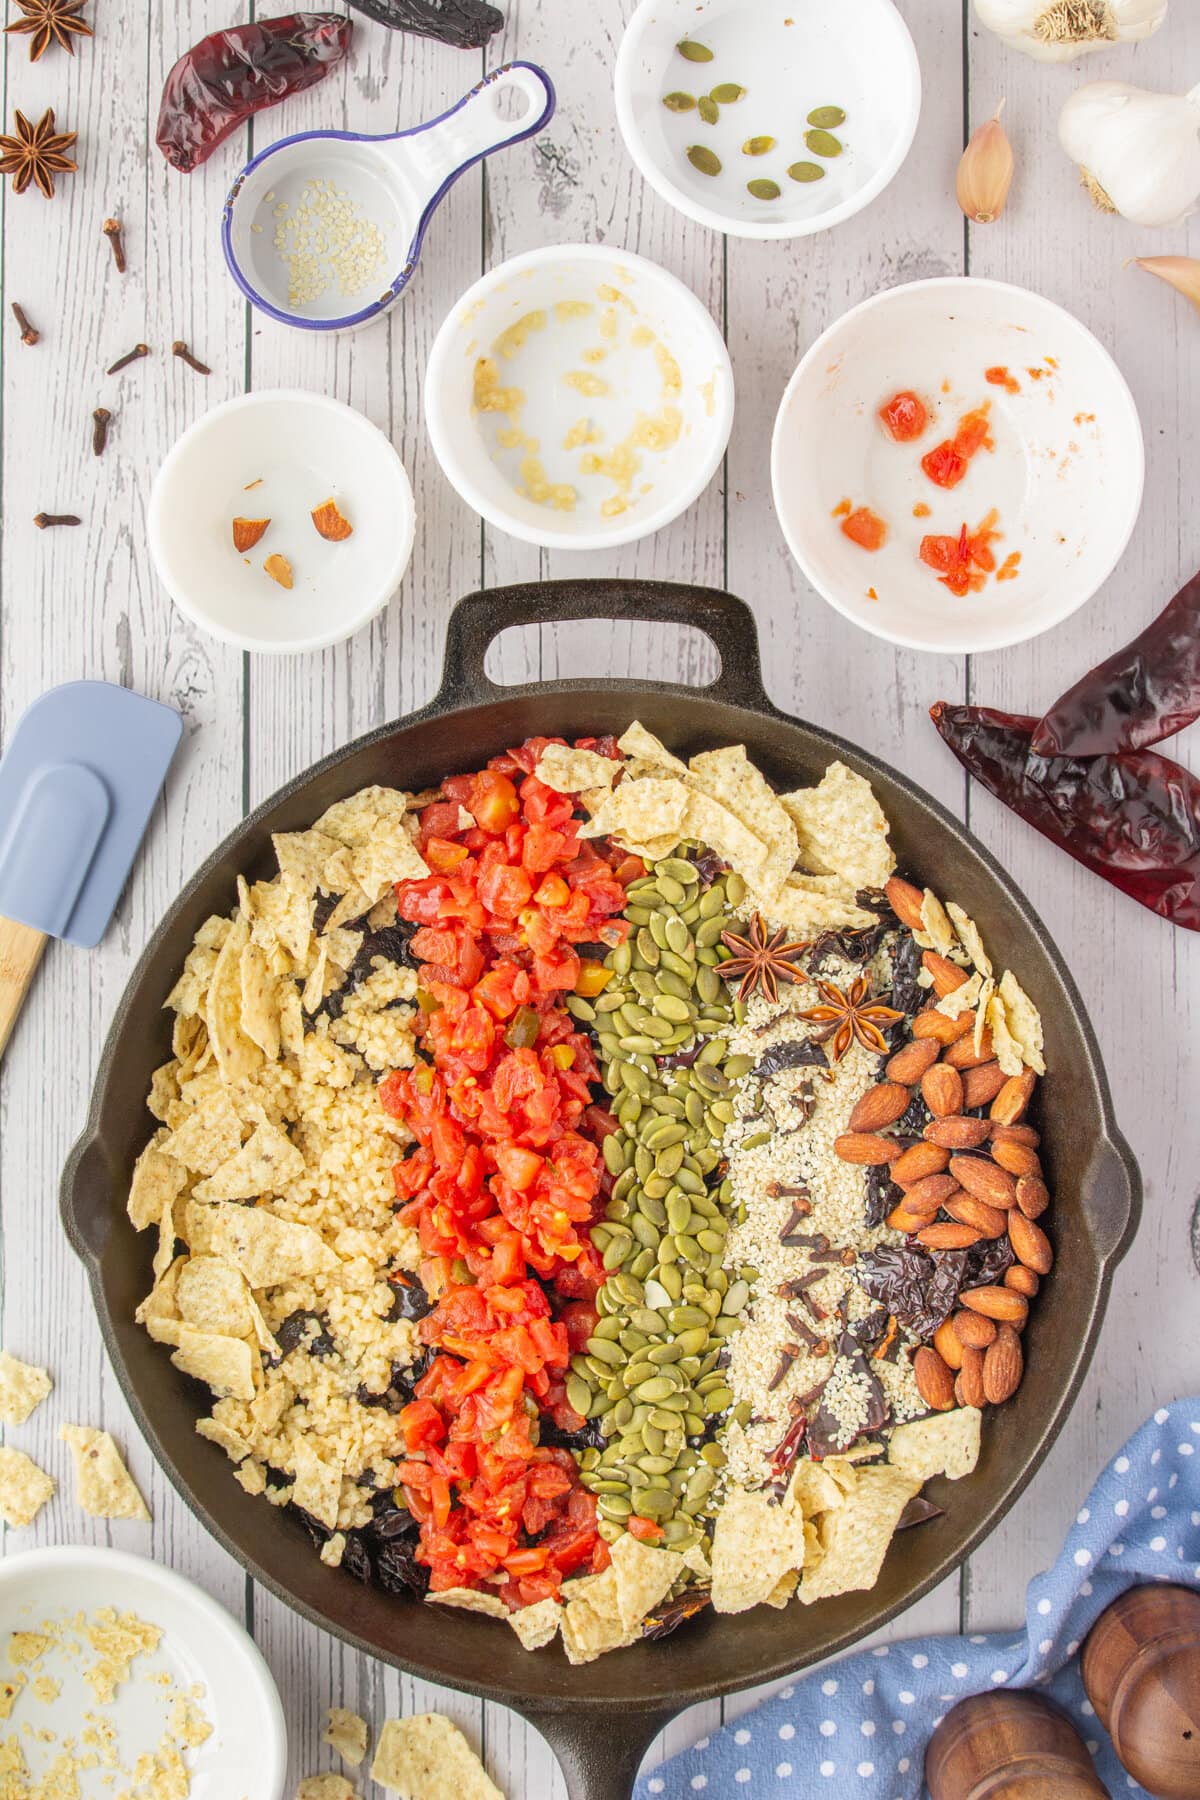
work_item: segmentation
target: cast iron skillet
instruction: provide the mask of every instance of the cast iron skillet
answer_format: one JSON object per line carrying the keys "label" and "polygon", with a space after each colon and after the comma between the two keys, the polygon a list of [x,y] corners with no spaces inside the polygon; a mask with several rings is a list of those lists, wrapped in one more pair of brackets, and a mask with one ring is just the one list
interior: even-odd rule
{"label": "cast iron skillet", "polygon": [[[792,1672],[856,1642],[931,1589],[984,1539],[1031,1479],[1068,1413],[1094,1347],[1114,1266],[1130,1242],[1140,1211],[1139,1171],[1116,1127],[1097,1045],[1069,971],[1030,906],[989,854],[943,809],[908,781],[844,742],[777,712],[763,690],[754,620],[743,602],[721,592],[655,583],[581,582],[512,588],[471,596],[450,617],[442,690],[425,710],[362,738],[286,786],[235,830],[201,868],[162,921],[128,985],[103,1052],[89,1120],[63,1175],[62,1209],[66,1230],[88,1270],[105,1344],[129,1403],[160,1463],[197,1516],[249,1573],[310,1621],[410,1673],[510,1704],[538,1726],[560,1755],[574,1800],[624,1800],[654,1733],[684,1706]],[[1044,1150],[1056,1203],[1051,1217],[1058,1258],[1027,1329],[1027,1375],[1016,1399],[987,1419],[982,1460],[971,1478],[931,1486],[947,1514],[895,1541],[875,1590],[778,1612],[763,1608],[737,1617],[702,1616],[664,1643],[640,1645],[572,1670],[558,1646],[530,1655],[495,1622],[388,1596],[320,1563],[299,1523],[242,1492],[222,1451],[193,1432],[203,1394],[133,1322],[134,1308],[150,1286],[151,1242],[133,1232],[123,1209],[130,1171],[151,1130],[144,1102],[153,1069],[169,1057],[169,1016],[161,1009],[201,921],[234,903],[236,872],[253,879],[274,873],[268,834],[306,828],[326,806],[372,782],[421,789],[451,771],[471,769],[528,735],[619,732],[636,716],[681,754],[737,741],[781,788],[814,781],[837,756],[869,777],[891,821],[899,865],[958,901],[979,921],[997,963],[1017,970],[1045,1019]],[[664,621],[705,630],[721,653],[722,673],[707,689],[586,678],[500,689],[484,675],[484,653],[498,632],[515,624],[585,618]]]}

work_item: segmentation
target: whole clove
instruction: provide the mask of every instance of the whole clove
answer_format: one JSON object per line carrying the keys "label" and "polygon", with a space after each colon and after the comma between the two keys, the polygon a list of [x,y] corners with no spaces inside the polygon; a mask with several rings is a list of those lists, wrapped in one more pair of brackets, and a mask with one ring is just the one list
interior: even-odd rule
{"label": "whole clove", "polygon": [[43,512],[36,514],[33,521],[40,530],[58,526],[79,526],[82,522],[79,516],[68,514],[55,514]]}
{"label": "whole clove", "polygon": [[109,218],[104,221],[103,232],[110,242],[114,261],[118,273],[122,274],[126,272],[127,265],[120,220],[114,218]]}
{"label": "whole clove", "polygon": [[40,333],[31,323],[20,304],[14,301],[11,305],[11,309],[21,332],[21,342],[29,346],[36,345],[40,339]]}
{"label": "whole clove", "polygon": [[111,375],[119,372],[129,366],[134,362],[149,355],[151,351],[146,343],[139,343],[128,352],[119,358],[106,370],[106,374]]}
{"label": "whole clove", "polygon": [[102,407],[97,407],[93,413],[93,437],[92,442],[93,454],[98,457],[102,455],[106,447],[109,427],[112,415],[109,409]]}
{"label": "whole clove", "polygon": [[792,1343],[787,1343],[782,1346],[778,1366],[768,1385],[768,1392],[772,1392],[777,1389],[786,1377],[800,1353],[799,1345]]}
{"label": "whole clove", "polygon": [[172,346],[173,354],[183,362],[196,373],[207,376],[212,372],[210,368],[194,356],[184,340],[176,340]]}
{"label": "whole clove", "polygon": [[795,1314],[789,1312],[785,1317],[785,1321],[790,1331],[813,1352],[817,1352],[818,1346],[822,1341],[817,1333],[813,1332],[807,1324]]}

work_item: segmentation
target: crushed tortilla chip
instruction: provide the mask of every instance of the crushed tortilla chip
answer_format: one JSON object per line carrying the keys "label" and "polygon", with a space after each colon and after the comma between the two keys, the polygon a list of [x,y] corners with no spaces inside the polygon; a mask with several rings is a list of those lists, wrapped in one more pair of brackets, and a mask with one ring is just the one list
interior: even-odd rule
{"label": "crushed tortilla chip", "polygon": [[546,746],[534,771],[535,777],[545,785],[560,794],[574,794],[589,790],[610,789],[622,766],[619,762],[592,751],[572,749],[564,745],[551,743]]}
{"label": "crushed tortilla chip", "polygon": [[731,1484],[717,1518],[712,1547],[712,1605],[718,1613],[744,1612],[766,1600],[786,1572],[802,1568],[804,1559],[804,1517],[798,1507],[774,1502],[765,1490],[750,1491]]}
{"label": "crushed tortilla chip", "polygon": [[555,1598],[550,1597],[509,1614],[508,1621],[525,1649],[532,1651],[546,1646],[557,1636],[561,1623],[563,1608]]}
{"label": "crushed tortilla chip", "polygon": [[217,1257],[201,1255],[187,1260],[179,1270],[175,1284],[175,1304],[179,1318],[185,1324],[206,1333],[239,1338],[247,1337],[253,1329],[248,1290],[244,1276],[234,1265]]}
{"label": "crushed tortilla chip", "polygon": [[0,1679],[0,1720],[9,1720],[15,1702],[26,1683],[24,1676],[18,1676]]}
{"label": "crushed tortilla chip", "polygon": [[347,1766],[357,1768],[362,1764],[368,1747],[369,1731],[366,1720],[350,1710],[335,1707],[328,1710],[326,1729],[322,1741],[337,1752]]}
{"label": "crushed tortilla chip", "polygon": [[60,1428],[59,1437],[69,1445],[75,1464],[77,1499],[84,1512],[96,1518],[150,1521],[151,1515],[110,1434],[94,1428],[65,1425]]}
{"label": "crushed tortilla chip", "polygon": [[959,1479],[971,1473],[977,1465],[981,1444],[981,1412],[974,1407],[962,1407],[897,1426],[891,1433],[888,1449],[888,1463],[920,1483],[942,1473],[950,1479]]}
{"label": "crushed tortilla chip", "polygon": [[882,888],[896,866],[888,838],[888,821],[868,781],[837,760],[828,767],[816,787],[802,789],[779,797],[797,833],[799,860],[810,872],[839,875],[853,891]]}
{"label": "crushed tortilla chip", "polygon": [[254,1362],[249,1344],[244,1339],[198,1330],[184,1324],[180,1329],[178,1346],[172,1352],[171,1361],[180,1372],[204,1383],[218,1396],[248,1401],[254,1397]]}
{"label": "crushed tortilla chip", "polygon": [[996,1058],[1003,1073],[1010,1077],[1021,1076],[1025,1066],[1019,1046],[1008,1029],[1006,1008],[999,994],[995,992],[989,1001],[987,1011],[987,1024],[992,1034],[993,1046]]}
{"label": "crushed tortilla chip", "polygon": [[330,1462],[322,1458],[309,1442],[301,1439],[295,1447],[295,1479],[293,1502],[332,1531],[337,1526],[344,1464]]}
{"label": "crushed tortilla chip", "polygon": [[985,979],[993,974],[992,964],[986,952],[979,928],[960,906],[951,901],[946,903],[946,911],[954,925],[960,942],[970,958],[973,966]]}
{"label": "crushed tortilla chip", "polygon": [[25,1363],[5,1351],[0,1353],[0,1423],[7,1425],[19,1425],[24,1423],[53,1390],[53,1380],[45,1369]]}
{"label": "crushed tortilla chip", "polygon": [[798,1595],[803,1604],[847,1592],[873,1588],[906,1503],[920,1490],[921,1482],[892,1466],[860,1468],[854,1488],[841,1507],[822,1515],[819,1530],[824,1555],[814,1569],[805,1569]]}
{"label": "crushed tortilla chip", "polygon": [[429,1713],[401,1720],[389,1719],[381,1732],[371,1771],[372,1779],[403,1800],[505,1800],[502,1792],[492,1781],[460,1730],[444,1715]]}
{"label": "crushed tortilla chip", "polygon": [[610,1548],[616,1584],[616,1611],[621,1625],[627,1631],[639,1626],[667,1593],[678,1577],[680,1563],[674,1552],[658,1549],[626,1534],[614,1541]]}
{"label": "crushed tortilla chip", "polygon": [[674,845],[683,834],[684,818],[689,798],[688,789],[679,780],[649,778],[641,781],[627,780],[611,792],[592,818],[578,830],[581,838],[609,835],[627,848],[629,842],[644,843],[668,836]]}
{"label": "crushed tortilla chip", "polygon": [[222,1088],[208,1090],[189,1117],[159,1147],[163,1153],[194,1173],[210,1175],[239,1149],[241,1141],[241,1122],[229,1096]]}
{"label": "crushed tortilla chip", "polygon": [[295,1800],[356,1800],[355,1790],[347,1778],[338,1774],[324,1774],[306,1777],[300,1782],[295,1795]]}
{"label": "crushed tortilla chip", "polygon": [[937,1002],[935,1010],[951,1019],[957,1019],[962,1013],[973,1010],[978,1006],[983,988],[983,977],[977,972],[958,987],[950,991]]}
{"label": "crushed tortilla chip", "polygon": [[1039,1076],[1045,1074],[1046,1066],[1043,1055],[1044,1041],[1043,1024],[1038,1010],[1009,970],[1002,976],[998,988],[1000,998],[1004,1004],[1008,1031],[1019,1050],[1024,1064]]}
{"label": "crushed tortilla chip", "polygon": [[195,1186],[193,1192],[196,1199],[203,1201],[242,1200],[281,1193],[305,1172],[304,1158],[285,1133],[268,1122],[257,1126],[245,1144],[210,1176]]}
{"label": "crushed tortilla chip", "polygon": [[236,1264],[254,1289],[267,1288],[292,1278],[330,1271],[340,1266],[340,1260],[315,1229],[285,1220],[263,1209],[223,1204],[213,1207],[209,1248]]}
{"label": "crushed tortilla chip", "polygon": [[639,760],[662,772],[684,777],[688,774],[687,765],[668,750],[659,739],[638,721],[634,721],[618,741],[618,747],[626,758]]}
{"label": "crushed tortilla chip", "polygon": [[56,1493],[56,1482],[23,1453],[8,1447],[0,1447],[0,1517],[11,1529],[23,1529],[32,1523],[41,1509]]}
{"label": "crushed tortilla chip", "polygon": [[242,1028],[241,956],[249,941],[249,925],[239,913],[219,954],[208,993],[205,1014],[209,1037],[223,1080],[230,1083],[250,1077],[262,1065],[263,1051]]}
{"label": "crushed tortilla chip", "polygon": [[484,1590],[458,1588],[428,1593],[426,1597],[426,1604],[439,1604],[499,1619],[509,1619],[509,1609],[499,1597]]}
{"label": "crushed tortilla chip", "polygon": [[[797,862],[798,840],[796,828],[784,805],[756,766],[748,758],[743,746],[726,746],[694,756],[689,765],[689,786],[729,811],[766,850],[755,867],[755,889],[762,900],[770,903]],[[724,855],[719,843],[712,846]]]}
{"label": "crushed tortilla chip", "polygon": [[182,1163],[163,1153],[156,1139],[161,1138],[165,1141],[170,1134],[160,1132],[139,1157],[133,1171],[127,1203],[128,1216],[137,1231],[159,1223],[164,1213],[173,1203],[187,1182],[187,1171]]}
{"label": "crushed tortilla chip", "polygon": [[939,955],[947,956],[957,946],[957,937],[950,919],[940,900],[931,889],[925,888],[923,896],[921,915],[923,933],[917,936],[917,941],[925,948],[933,948]]}

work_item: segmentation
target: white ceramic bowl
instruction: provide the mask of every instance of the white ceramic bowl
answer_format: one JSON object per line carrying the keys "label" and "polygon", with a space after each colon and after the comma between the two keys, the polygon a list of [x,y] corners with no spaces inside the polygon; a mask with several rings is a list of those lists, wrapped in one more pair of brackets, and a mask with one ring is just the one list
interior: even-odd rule
{"label": "white ceramic bowl", "polygon": [[[316,650],[348,638],[378,614],[398,588],[411,554],[416,520],[411,486],[399,456],[388,438],[364,416],[339,401],[303,391],[270,390],[234,398],[200,417],[173,446],[155,480],[149,508],[149,543],[159,577],[181,611],[202,629],[245,650],[279,653]],[[328,542],[315,531],[310,512],[332,496],[353,526],[353,535],[341,542]],[[232,546],[233,518],[272,519],[266,535],[243,557]],[[264,572],[263,562],[277,551],[292,565],[294,586],[287,591]]]}
{"label": "white ceramic bowl", "polygon": [[[835,226],[869,205],[895,177],[911,148],[921,109],[921,75],[912,36],[891,0],[705,0],[642,0],[625,31],[616,64],[615,91],[618,120],[627,148],[645,180],[687,217],[721,232],[760,240],[799,237]],[[836,131],[844,152],[833,160],[816,157],[804,144],[809,111],[828,105],[841,107],[847,119]],[[696,110],[672,112],[663,97],[679,90],[698,98],[724,82],[745,87],[743,99],[722,107],[716,123],[705,124]],[[722,163],[720,175],[706,176],[691,165],[686,152],[697,144],[712,150]],[[800,184],[786,170],[800,160],[826,168],[824,178]],[[748,180],[772,179],[781,190],[777,200],[756,199],[746,190]],[[676,48],[681,39],[699,43],[713,52],[712,62],[690,62]],[[773,136],[777,145],[765,155],[747,156],[741,147],[750,137]]]}
{"label": "white ceramic bowl", "polygon": [[[432,345],[424,391],[426,422],[436,455],[449,481],[476,512],[513,537],[545,547],[592,551],[646,537],[682,513],[707,486],[721,463],[732,428],[734,393],[729,355],[719,329],[697,297],[675,277],[643,257],[595,246],[574,245],[539,249],[505,262],[478,281],[453,308]],[[670,410],[678,415],[678,438],[666,448],[639,446],[633,452],[637,467],[625,482],[580,467],[589,456],[619,458],[640,421],[659,425]],[[478,406],[478,364],[490,360],[504,389],[521,397],[512,414]],[[534,498],[528,475],[535,455],[549,484],[575,491],[570,511]],[[679,389],[666,392],[662,352],[677,364]],[[605,392],[584,393],[570,382],[594,377]]]}
{"label": "white ceramic bowl", "polygon": [[[879,637],[915,649],[961,654],[995,650],[1030,639],[1065,620],[1093,596],[1120,560],[1139,515],[1144,481],[1144,442],[1133,396],[1111,356],[1078,320],[1045,298],[1015,286],[968,278],[944,278],[886,290],[844,315],[811,346],[786,388],[773,433],[772,480],[776,511],[792,554],[813,587],[843,615]],[[1016,576],[959,600],[918,557],[922,538],[974,530],[994,507],[998,512],[997,564],[1019,552]],[[924,455],[954,433],[960,417],[987,399],[994,450],[975,455],[961,484],[949,491],[934,485],[921,467]],[[882,426],[877,411],[895,392],[914,390],[931,410],[929,426],[918,442],[898,445]],[[868,506],[888,524],[888,539],[882,550],[868,553],[844,535],[835,511],[846,502]],[[1006,368],[1019,393],[985,381],[986,372]]]}
{"label": "white ceramic bowl", "polygon": [[[7,1557],[0,1565],[0,1635],[37,1628],[44,1619],[65,1620],[80,1612],[92,1617],[102,1606],[133,1613],[165,1634],[156,1651],[135,1661],[132,1675],[103,1712],[117,1730],[121,1760],[133,1763],[132,1751],[153,1750],[165,1726],[164,1686],[144,1676],[165,1675],[174,1688],[186,1691],[197,1683],[205,1691],[198,1705],[213,1729],[205,1744],[183,1753],[191,1771],[192,1800],[282,1800],[287,1758],[286,1728],[278,1693],[265,1661],[249,1637],[219,1605],[181,1576],[139,1557],[100,1548],[45,1548]],[[96,1710],[96,1694],[83,1682],[84,1663],[52,1647],[32,1673],[61,1683],[60,1695],[49,1704],[41,1703],[29,1684],[19,1695],[5,1733],[31,1726],[83,1744]],[[43,1774],[56,1749],[26,1734],[23,1741],[33,1774]],[[86,1792],[101,1793],[95,1776],[83,1776]]]}

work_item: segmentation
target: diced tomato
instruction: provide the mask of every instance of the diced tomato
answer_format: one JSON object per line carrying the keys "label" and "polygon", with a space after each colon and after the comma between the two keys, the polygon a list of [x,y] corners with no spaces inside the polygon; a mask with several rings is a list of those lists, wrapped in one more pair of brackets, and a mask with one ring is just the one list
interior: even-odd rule
{"label": "diced tomato", "polygon": [[886,543],[888,532],[887,523],[866,506],[857,509],[842,521],[841,530],[852,541],[865,550],[873,552],[878,551]]}
{"label": "diced tomato", "polygon": [[967,472],[968,461],[955,447],[953,441],[945,441],[922,458],[922,467],[927,476],[935,485],[944,489],[953,489],[961,482]]}
{"label": "diced tomato", "polygon": [[928,413],[924,404],[916,394],[908,389],[897,393],[880,408],[880,418],[894,440],[900,443],[909,443],[917,440],[924,432],[928,423]]}
{"label": "diced tomato", "polygon": [[499,835],[516,819],[521,809],[516,788],[507,774],[491,770],[484,770],[475,777],[466,807],[482,830]]}
{"label": "diced tomato", "polygon": [[627,1519],[627,1529],[630,1535],[643,1542],[657,1543],[663,1536],[662,1527],[651,1519],[634,1514]]}
{"label": "diced tomato", "polygon": [[990,433],[990,401],[963,416],[952,439],[944,441],[922,459],[922,467],[932,483],[944,489],[953,489],[963,481],[972,460],[981,449],[993,450],[994,446]]}
{"label": "diced tomato", "polygon": [[959,598],[983,590],[987,575],[995,570],[996,560],[990,543],[998,534],[995,529],[997,514],[993,509],[973,534],[964,523],[957,537],[928,534],[922,541],[919,554],[922,561],[937,573],[942,584]]}

